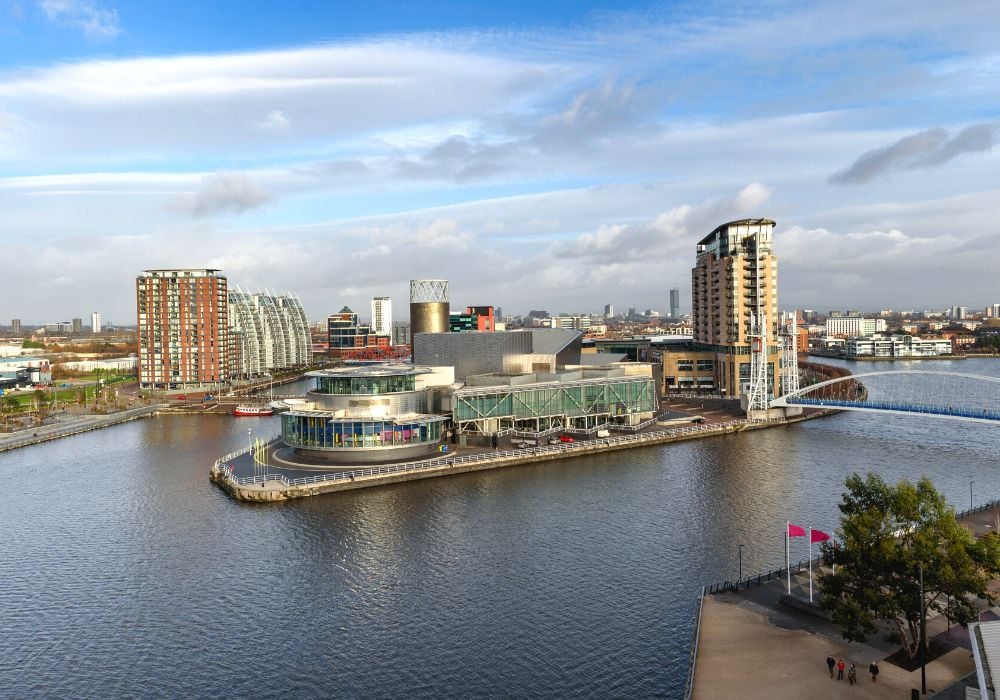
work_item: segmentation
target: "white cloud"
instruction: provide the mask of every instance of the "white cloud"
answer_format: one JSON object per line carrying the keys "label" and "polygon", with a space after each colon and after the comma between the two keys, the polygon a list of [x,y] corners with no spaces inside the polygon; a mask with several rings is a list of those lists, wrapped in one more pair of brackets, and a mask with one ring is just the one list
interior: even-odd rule
{"label": "white cloud", "polygon": [[117,37],[121,32],[116,9],[104,9],[87,0],[39,0],[38,4],[46,18],[60,25],[73,27],[83,31],[88,37],[105,39]]}

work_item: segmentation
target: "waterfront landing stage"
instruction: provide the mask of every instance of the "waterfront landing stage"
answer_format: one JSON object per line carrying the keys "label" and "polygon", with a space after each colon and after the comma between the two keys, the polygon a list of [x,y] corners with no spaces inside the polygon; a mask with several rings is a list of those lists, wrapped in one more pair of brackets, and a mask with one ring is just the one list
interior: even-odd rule
{"label": "waterfront landing stage", "polygon": [[210,479],[236,500],[270,502],[422,479],[538,462],[557,460],[578,456],[728,434],[741,431],[784,426],[829,413],[825,411],[816,411],[795,419],[765,423],[751,423],[743,419],[732,419],[623,435],[542,446],[504,450],[483,450],[440,457],[420,462],[386,465],[375,467],[332,467],[321,474],[315,469],[298,469],[280,465],[275,457],[282,458],[282,451],[268,453],[266,475],[260,466],[255,467],[247,450],[220,458],[210,471]]}

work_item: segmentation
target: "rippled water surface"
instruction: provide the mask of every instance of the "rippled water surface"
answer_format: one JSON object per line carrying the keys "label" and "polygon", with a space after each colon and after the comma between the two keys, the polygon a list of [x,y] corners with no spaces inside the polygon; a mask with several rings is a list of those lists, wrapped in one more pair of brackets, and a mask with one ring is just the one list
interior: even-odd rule
{"label": "rippled water surface", "polygon": [[[279,504],[259,505],[235,503],[207,481],[213,459],[245,443],[249,425],[259,434],[277,432],[276,419],[162,416],[0,455],[2,557],[0,570],[0,697],[244,696],[277,697],[678,696],[683,684],[697,592],[703,583],[736,576],[738,544],[743,543],[745,572],[775,566],[782,562],[784,521],[834,529],[843,478],[852,471],[876,470],[891,480],[929,475],[956,506],[967,507],[971,479],[976,502],[1000,496],[1000,427],[941,420],[846,413],[794,427],[417,482]],[[998,375],[1000,361],[970,360],[926,367]]]}

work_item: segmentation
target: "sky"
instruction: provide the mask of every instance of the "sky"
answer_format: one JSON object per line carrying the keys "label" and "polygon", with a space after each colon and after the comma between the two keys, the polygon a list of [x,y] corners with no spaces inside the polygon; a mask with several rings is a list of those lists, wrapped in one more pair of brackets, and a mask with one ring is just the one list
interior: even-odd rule
{"label": "sky", "polygon": [[667,310],[669,288],[678,287],[686,310],[696,243],[721,222],[748,217],[774,218],[782,309],[936,309],[955,304],[977,309],[1000,301],[1000,41],[1000,19],[993,2],[868,1],[724,3],[597,2],[582,0],[490,3],[371,0],[367,2],[249,1],[0,0],[0,324],[56,322],[98,311],[111,323],[135,324],[134,277],[144,268],[221,268],[232,285],[298,294],[311,321],[349,305],[366,317],[372,296],[392,296],[396,318],[405,320],[410,278],[448,278],[453,308],[491,303],[507,312],[597,313],[605,307]]}

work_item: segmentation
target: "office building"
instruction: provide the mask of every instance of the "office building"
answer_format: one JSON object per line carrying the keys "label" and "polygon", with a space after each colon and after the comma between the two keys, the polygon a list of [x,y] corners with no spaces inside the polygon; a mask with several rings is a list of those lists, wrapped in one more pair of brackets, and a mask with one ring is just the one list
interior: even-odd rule
{"label": "office building", "polygon": [[671,288],[669,294],[670,317],[677,320],[680,316],[680,292],[679,288]]}
{"label": "office building", "polygon": [[237,288],[229,290],[228,296],[229,330],[232,337],[230,345],[230,374],[235,377],[249,378],[262,376],[276,370],[308,365],[312,359],[311,340],[307,319],[299,299],[289,294],[275,295],[264,293],[250,293]]}
{"label": "office building", "polygon": [[75,334],[81,333],[83,329],[83,323],[81,318],[73,318],[71,324],[71,332]]}
{"label": "office building", "polygon": [[[159,269],[143,271],[136,279],[137,307],[137,329],[140,387],[146,389],[179,389],[208,386],[227,380],[230,364],[230,345],[227,278],[216,269]],[[95,311],[92,327],[99,333],[100,317]]]}
{"label": "office building", "polygon": [[953,351],[953,342],[948,339],[922,339],[918,337],[908,335],[896,336],[871,335],[871,336],[850,338],[846,341],[845,350],[845,356],[850,358],[863,357],[923,357],[945,355],[950,355]]}
{"label": "office building", "polygon": [[392,336],[393,327],[391,301],[390,297],[374,297],[371,302],[371,331],[377,335]]}
{"label": "office building", "polygon": [[102,325],[101,314],[98,312],[93,312],[91,316],[91,331],[96,334],[101,333],[102,329]]}
{"label": "office building", "polygon": [[22,323],[20,319],[14,318],[11,323],[11,328],[12,334],[16,336],[21,335],[22,331]]}
{"label": "office building", "polygon": [[466,308],[464,313],[449,313],[449,328],[451,332],[464,332],[469,331],[492,332],[496,330],[496,321],[493,306],[471,306]]}
{"label": "office building", "polygon": [[860,316],[840,316],[828,318],[825,323],[825,334],[829,337],[842,337],[867,336],[883,332],[887,329],[887,323],[885,319],[864,318]]}
{"label": "office building", "polygon": [[604,318],[609,319],[614,317],[614,307],[611,303],[604,306]]}
{"label": "office building", "polygon": [[449,315],[450,311],[448,284],[447,280],[410,280],[410,323],[413,336],[422,333],[446,333],[450,331]]}
{"label": "office building", "polygon": [[373,332],[370,324],[361,322],[357,313],[353,312],[348,306],[344,306],[339,312],[328,317],[327,331],[329,352],[333,357],[348,358],[360,358],[368,348],[388,348],[391,343],[391,335],[379,335]]}

